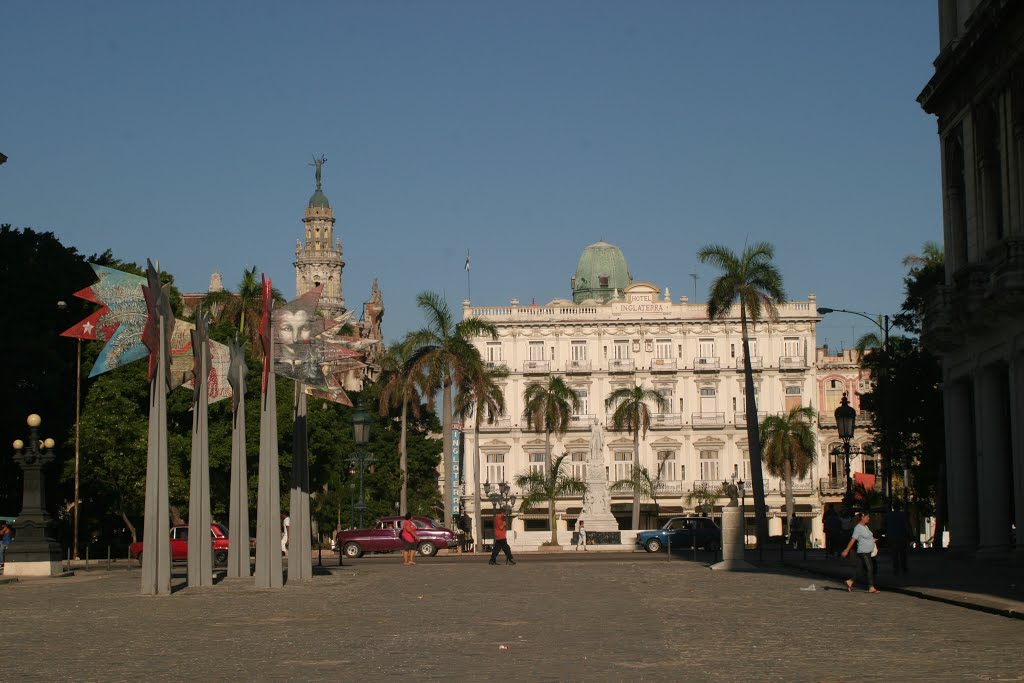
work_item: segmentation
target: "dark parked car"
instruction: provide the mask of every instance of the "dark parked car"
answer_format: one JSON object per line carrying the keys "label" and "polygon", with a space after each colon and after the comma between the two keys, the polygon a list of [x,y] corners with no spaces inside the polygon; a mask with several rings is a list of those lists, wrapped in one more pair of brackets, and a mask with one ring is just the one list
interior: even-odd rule
{"label": "dark parked car", "polygon": [[670,542],[673,548],[690,548],[695,544],[699,548],[714,549],[719,548],[721,543],[721,529],[712,519],[704,517],[676,517],[668,520],[661,529],[650,531],[645,531],[638,533],[635,544],[649,552],[657,552],[667,548]]}
{"label": "dark parked car", "polygon": [[[367,552],[391,552],[403,549],[403,544],[398,535],[404,518],[399,516],[391,516],[378,519],[372,528],[344,530],[336,534],[335,545],[346,557],[353,558],[360,557]],[[457,546],[457,539],[452,531],[439,525],[427,518],[413,516],[411,520],[417,528],[419,554],[425,556],[434,556],[440,548],[452,548]]]}

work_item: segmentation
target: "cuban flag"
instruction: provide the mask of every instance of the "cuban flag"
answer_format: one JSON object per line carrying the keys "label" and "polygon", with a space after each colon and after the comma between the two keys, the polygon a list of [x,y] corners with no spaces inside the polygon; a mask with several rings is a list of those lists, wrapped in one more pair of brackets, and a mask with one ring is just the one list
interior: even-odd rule
{"label": "cuban flag", "polygon": [[470,258],[468,250],[467,253],[465,263],[465,269],[467,272],[470,271]]}

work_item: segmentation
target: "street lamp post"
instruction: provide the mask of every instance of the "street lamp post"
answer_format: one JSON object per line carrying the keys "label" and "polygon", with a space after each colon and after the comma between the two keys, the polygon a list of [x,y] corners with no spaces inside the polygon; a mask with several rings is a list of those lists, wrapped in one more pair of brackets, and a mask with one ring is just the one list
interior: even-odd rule
{"label": "street lamp post", "polygon": [[741,509],[743,517],[743,538],[744,548],[746,548],[747,527],[745,505],[745,489],[746,483],[744,480],[740,479],[737,483],[738,488],[741,495]]}
{"label": "street lamp post", "polygon": [[354,507],[358,514],[358,527],[362,528],[364,524],[364,512],[366,508],[364,497],[364,470],[366,465],[374,461],[373,456],[366,452],[365,448],[369,441],[370,429],[370,417],[363,405],[362,397],[360,398],[353,414],[353,427],[354,441],[356,448],[354,453],[347,460],[358,468],[358,501]]}
{"label": "street lamp post", "polygon": [[55,444],[53,438],[39,439],[38,428],[41,423],[39,415],[33,414],[28,416],[27,423],[30,429],[28,445],[19,439],[13,442],[15,453],[13,459],[23,471],[23,493],[22,508],[14,525],[16,540],[6,552],[5,561],[5,575],[44,575],[51,576],[60,574],[61,553],[59,544],[49,536],[47,528],[50,520],[45,501],[45,490],[42,468],[54,460],[53,448]]}
{"label": "street lamp post", "polygon": [[[77,344],[76,361],[75,419],[74,460],[74,482],[73,531],[73,558],[79,559],[78,547],[80,504],[79,481],[79,453],[80,431],[80,404],[81,382],[81,356],[82,340],[80,336],[76,340]],[[57,306],[62,312],[68,308],[65,301],[58,301]]]}
{"label": "street lamp post", "polygon": [[843,443],[843,451],[845,463],[846,489],[846,496],[848,502],[851,497],[852,492],[850,463],[851,451],[850,441],[853,437],[855,428],[856,412],[850,405],[845,391],[841,400],[841,404],[834,412],[839,435]]}
{"label": "street lamp post", "polygon": [[517,495],[511,494],[511,486],[505,481],[495,485],[488,482],[484,483],[485,494],[490,501],[496,513],[499,509],[510,519],[517,499]]}
{"label": "street lamp post", "polygon": [[[873,316],[867,313],[843,309],[837,309],[821,307],[816,310],[821,316],[834,312],[838,312],[856,315],[869,320],[878,327],[883,336],[882,350],[887,353],[889,349],[889,334],[892,327],[889,316],[880,314]],[[892,450],[888,441],[887,432],[883,429],[879,429],[882,433],[883,477],[882,475],[883,492],[887,499],[891,498]],[[888,392],[884,391],[880,396],[881,409],[877,416],[880,427],[884,424],[884,420],[888,417]],[[905,488],[909,471],[906,455],[903,459],[904,479]],[[906,489],[903,495],[906,496]]]}

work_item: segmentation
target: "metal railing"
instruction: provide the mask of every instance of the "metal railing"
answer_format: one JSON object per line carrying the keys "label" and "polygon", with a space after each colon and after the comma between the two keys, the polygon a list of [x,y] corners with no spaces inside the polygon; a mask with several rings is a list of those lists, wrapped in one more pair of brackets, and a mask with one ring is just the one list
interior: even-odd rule
{"label": "metal railing", "polygon": [[[762,369],[763,364],[762,361],[762,357],[758,356],[751,356],[751,365],[752,369]],[[736,370],[744,370],[744,361],[742,357],[738,357],[740,358],[736,358]]]}
{"label": "metal railing", "polygon": [[694,427],[723,427],[725,424],[724,412],[697,412],[692,414],[691,422]]}
{"label": "metal railing", "polygon": [[846,484],[845,479],[828,477],[819,479],[819,490],[822,495],[843,495],[846,490]]}
{"label": "metal railing", "polygon": [[530,360],[524,362],[523,369],[524,374],[547,374],[550,370],[550,361],[544,360]]}
{"label": "metal railing", "polygon": [[609,359],[609,372],[632,372],[634,369],[634,359]]}
{"label": "metal railing", "polygon": [[656,413],[650,415],[650,425],[651,429],[666,428],[677,428],[682,426],[682,417],[680,414],[666,413]]}
{"label": "metal railing", "polygon": [[672,372],[677,370],[677,361],[674,359],[662,359],[660,358],[651,360],[650,370],[653,372]]}
{"label": "metal railing", "polygon": [[694,371],[719,371],[719,357],[694,357]]}
{"label": "metal railing", "polygon": [[591,371],[591,360],[569,360],[567,364],[567,373],[585,373]]}
{"label": "metal railing", "polygon": [[[745,427],[747,424],[747,417],[745,411],[736,411],[734,414],[734,422],[737,427]],[[765,411],[757,411],[757,419],[759,425],[769,414]]]}
{"label": "metal railing", "polygon": [[570,415],[568,430],[578,430],[589,429],[595,422],[595,415]]}

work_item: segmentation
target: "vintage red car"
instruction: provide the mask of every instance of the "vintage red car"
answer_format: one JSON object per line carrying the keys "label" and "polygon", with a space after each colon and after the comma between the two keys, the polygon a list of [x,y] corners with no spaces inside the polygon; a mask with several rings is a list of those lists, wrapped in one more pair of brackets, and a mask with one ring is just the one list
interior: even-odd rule
{"label": "vintage red car", "polygon": [[[372,528],[344,530],[338,533],[335,538],[336,546],[345,557],[354,558],[360,557],[367,552],[391,552],[403,549],[403,543],[398,536],[404,518],[399,515],[379,518]],[[458,542],[454,533],[427,518],[413,516],[411,520],[417,528],[419,555],[430,556],[436,555],[439,548],[452,548],[457,546]]]}
{"label": "vintage red car", "polygon": [[[216,523],[211,523],[210,528],[214,565],[226,565],[228,558],[228,530],[226,526]],[[186,561],[188,552],[188,536],[189,528],[186,524],[170,527],[170,541],[172,561]],[[138,541],[130,545],[129,550],[131,557],[142,563],[143,541]]]}

